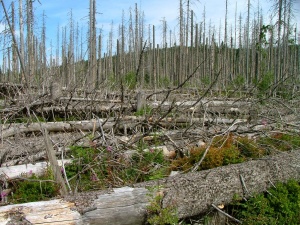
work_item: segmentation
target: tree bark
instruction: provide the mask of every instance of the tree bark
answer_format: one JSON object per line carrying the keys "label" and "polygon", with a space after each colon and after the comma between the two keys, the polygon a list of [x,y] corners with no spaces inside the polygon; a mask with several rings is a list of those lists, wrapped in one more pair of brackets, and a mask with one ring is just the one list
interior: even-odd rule
{"label": "tree bark", "polygon": [[[81,193],[77,195],[64,197],[64,200],[54,200],[46,202],[29,203],[18,205],[13,205],[5,206],[0,208],[0,221],[3,223],[13,219],[14,213],[8,213],[18,209],[18,213],[21,213],[23,218],[33,223],[38,220],[45,222],[49,220],[53,224],[58,224],[65,220],[64,224],[109,224],[144,224],[146,213],[146,207],[151,200],[149,194],[156,194],[148,191],[146,187],[161,187],[160,194],[163,193],[162,207],[171,206],[177,208],[179,218],[184,218],[198,215],[212,209],[212,205],[226,204],[230,203],[235,195],[246,197],[262,192],[274,184],[279,181],[284,182],[290,179],[300,179],[300,150],[295,150],[290,152],[284,152],[274,156],[270,156],[257,160],[249,161],[244,163],[231,165],[198,172],[192,172],[178,175],[160,180],[137,184],[132,188],[127,187],[119,189],[115,189],[109,193],[97,192],[93,192]],[[63,207],[66,213],[56,213],[57,207]],[[38,209],[37,205],[42,205],[46,206],[52,203],[52,207],[45,207]],[[35,212],[39,209],[39,213]]]}

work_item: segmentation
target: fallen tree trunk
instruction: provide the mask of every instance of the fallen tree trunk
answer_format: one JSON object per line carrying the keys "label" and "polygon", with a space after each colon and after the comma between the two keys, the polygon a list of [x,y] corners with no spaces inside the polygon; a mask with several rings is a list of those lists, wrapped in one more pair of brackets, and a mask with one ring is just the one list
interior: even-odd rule
{"label": "fallen tree trunk", "polygon": [[[46,162],[37,162],[39,163],[31,164],[26,164],[13,166],[5,167],[0,167],[0,178],[3,180],[10,180],[19,178],[23,176],[29,176],[33,174],[39,176],[45,173],[45,172],[50,165],[50,163]],[[63,160],[63,163],[60,159],[58,162],[59,166],[62,166],[62,164],[66,165],[71,163],[73,161],[69,159],[66,160]]]}
{"label": "fallen tree trunk", "polygon": [[149,197],[147,187],[161,187],[160,193],[163,193],[163,207],[173,206],[177,208],[178,216],[184,218],[198,215],[212,209],[212,205],[226,204],[230,203],[235,195],[247,197],[256,193],[262,192],[275,183],[279,181],[284,182],[290,179],[300,179],[300,150],[295,151],[286,152],[270,157],[268,157],[239,164],[231,165],[203,171],[178,175],[160,180],[137,184],[132,188],[115,189],[110,193],[95,192],[81,193],[77,195],[64,197],[64,199],[68,208],[63,215],[54,212],[64,201],[59,201],[53,202],[54,205],[50,211],[45,207],[37,214],[35,211],[36,205],[40,205],[44,203],[31,203],[1,207],[0,210],[0,224],[4,224],[13,219],[14,214],[8,212],[16,211],[24,217],[28,221],[34,223],[38,218],[40,222],[51,222],[51,224],[72,224],[69,220],[73,220],[73,224],[119,224],[125,225],[130,224],[143,224],[145,220],[146,208],[150,201]]}
{"label": "fallen tree trunk", "polygon": [[120,118],[120,120],[109,119],[108,121],[104,122],[104,119],[95,120],[79,121],[59,122],[55,122],[23,124],[16,124],[0,125],[0,138],[4,139],[21,133],[38,132],[42,130],[42,129],[46,129],[50,132],[55,132],[76,131],[80,130],[85,131],[94,131],[102,127],[104,129],[111,129],[115,126],[122,129],[128,129],[136,127],[140,122],[144,122],[149,123],[149,125],[155,124],[163,127],[182,126],[193,123],[218,123],[222,124],[243,123],[248,121],[245,119],[235,119],[217,118],[213,119],[209,118],[169,118],[157,119],[150,117],[147,121],[145,117],[144,117],[127,116],[129,117]]}
{"label": "fallen tree trunk", "polygon": [[64,201],[61,199],[56,199],[56,200],[37,202],[33,202],[24,204],[4,206],[0,208],[0,225],[11,224],[17,225],[20,224],[49,224],[60,225],[58,224],[72,225],[77,224],[75,225],[83,224],[82,217],[79,212],[72,210],[72,207],[74,207],[74,203]]}
{"label": "fallen tree trunk", "polygon": [[[0,138],[4,139],[5,138],[19,134],[23,133],[34,132],[39,132],[43,129],[47,129],[49,132],[78,131],[78,130],[85,131],[92,131],[100,128],[104,122],[104,120],[100,119],[98,120],[79,121],[59,122],[36,123],[26,124],[12,124],[4,125],[0,126],[1,133],[0,134]],[[112,127],[117,125],[116,121],[112,120],[108,120],[103,125],[103,129],[111,129]],[[131,126],[136,126],[131,121],[124,118],[120,124],[129,128]]]}

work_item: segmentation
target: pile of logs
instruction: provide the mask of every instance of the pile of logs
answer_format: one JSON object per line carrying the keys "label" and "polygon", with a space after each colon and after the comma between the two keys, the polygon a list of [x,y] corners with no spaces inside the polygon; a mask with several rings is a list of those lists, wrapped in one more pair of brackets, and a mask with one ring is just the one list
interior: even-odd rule
{"label": "pile of logs", "polygon": [[[62,93],[57,93],[50,98],[47,94],[29,102],[26,100],[34,98],[11,99],[2,103],[0,133],[1,148],[0,155],[0,175],[2,184],[9,180],[16,179],[22,175],[31,173],[40,174],[50,165],[62,165],[70,163],[72,159],[61,159],[61,150],[68,151],[68,147],[73,145],[86,146],[103,146],[114,145],[123,152],[130,151],[137,148],[136,143],[141,140],[149,143],[157,138],[162,142],[161,146],[166,156],[175,151],[185,153],[190,148],[206,142],[215,136],[231,132],[239,135],[256,136],[278,131],[291,132],[299,132],[299,102],[285,102],[275,99],[262,106],[252,99],[212,99],[196,96],[188,100],[168,101],[179,97],[175,94],[167,99],[162,96],[156,96],[155,101],[151,98],[147,100],[139,93],[135,98],[123,98],[112,96],[101,98],[102,93],[92,96],[67,96],[61,97]],[[0,207],[0,224],[144,224],[147,213],[147,207],[155,195],[159,194],[163,196],[162,207],[175,206],[181,219],[196,216],[222,204],[229,204],[235,194],[248,197],[255,193],[264,191],[278,181],[285,181],[291,178],[299,179],[300,151],[296,151],[234,165],[230,165],[205,171],[180,174],[160,180],[136,184],[132,186],[96,192],[80,193],[73,195],[63,193],[55,199],[48,201],[4,206]],[[15,118],[30,117],[26,123],[13,123]],[[152,110],[141,115],[137,115],[147,106]],[[82,120],[66,121],[73,115]],[[149,191],[148,187],[158,187],[156,193]],[[52,122],[38,121],[41,116],[49,121],[52,117]],[[55,121],[62,114],[64,121]],[[5,198],[1,197],[2,203],[5,204]],[[48,135],[45,140],[45,131]]]}
{"label": "pile of logs", "polygon": [[[176,207],[179,218],[191,217],[206,212],[216,206],[230,203],[236,194],[240,196],[248,197],[256,193],[264,191],[278,181],[286,181],[289,179],[300,179],[300,171],[299,167],[300,159],[300,151],[292,151],[274,156],[246,162],[241,164],[230,165],[200,172],[192,172],[178,175],[160,180],[137,184],[132,187],[117,188],[105,191],[82,193],[75,195],[68,195],[62,198],[48,201],[4,206],[0,208],[0,224],[25,224],[26,220],[30,224],[96,224],[107,225],[111,224],[124,225],[137,224],[135,225],[144,224],[147,214],[147,207],[153,199],[150,197],[159,194],[163,196],[162,203],[164,207],[172,206]],[[146,187],[158,187],[157,192],[152,192]]]}

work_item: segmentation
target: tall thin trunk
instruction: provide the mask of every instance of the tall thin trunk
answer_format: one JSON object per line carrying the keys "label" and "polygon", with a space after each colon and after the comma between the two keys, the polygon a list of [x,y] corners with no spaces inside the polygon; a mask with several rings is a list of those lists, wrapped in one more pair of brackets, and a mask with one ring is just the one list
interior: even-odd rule
{"label": "tall thin trunk", "polygon": [[27,66],[28,64],[27,71],[29,78],[29,84],[33,84],[32,83],[34,80],[34,54],[33,47],[34,49],[33,30],[34,19],[33,10],[33,1],[31,0],[27,0],[26,9],[27,15],[27,19],[26,23],[27,27],[27,41],[26,39],[27,45],[27,57],[28,61]]}
{"label": "tall thin trunk", "polygon": [[179,50],[179,60],[178,64],[179,66],[178,71],[178,75],[177,75],[179,80],[178,81],[180,84],[183,79],[183,54],[184,36],[184,24],[183,5],[182,0],[180,0],[179,13],[179,26],[180,24],[179,31],[179,35],[180,35],[179,39],[180,43]]}
{"label": "tall thin trunk", "polygon": [[283,2],[283,0],[278,0],[278,22],[277,20],[278,26],[278,32],[277,49],[277,62],[276,67],[277,69],[275,77],[275,82],[278,82],[281,77],[281,36],[282,20]]}
{"label": "tall thin trunk", "polygon": [[154,88],[154,92],[156,92],[157,84],[157,78],[156,74],[157,66],[156,61],[157,63],[156,58],[156,52],[155,37],[155,27],[153,24],[153,29],[152,33],[153,37],[152,36],[153,40],[153,63],[152,61],[153,65],[153,74]]}
{"label": "tall thin trunk", "polygon": [[[25,53],[24,52],[24,31],[23,10],[23,4],[22,0],[19,0],[19,21],[20,43],[20,61],[24,62]],[[26,75],[22,69],[21,72],[20,81],[22,81],[23,77]]]}
{"label": "tall thin trunk", "polygon": [[69,74],[68,75],[70,80],[69,82],[73,85],[77,84],[76,83],[75,67],[74,64],[75,61],[74,56],[74,26],[73,13],[71,8],[70,15],[70,20],[69,24],[70,24],[69,34],[69,38],[68,55],[68,65],[69,69],[68,70]]}
{"label": "tall thin trunk", "polygon": [[92,89],[96,88],[96,83],[97,85],[96,78],[96,69],[97,65],[96,60],[96,35],[96,4],[95,0],[90,0],[89,23],[89,69],[88,88],[90,89]]}
{"label": "tall thin trunk", "polygon": [[247,23],[246,40],[246,86],[247,88],[250,83],[250,77],[249,70],[250,72],[249,63],[249,44],[250,28],[250,0],[248,0],[247,9]]}
{"label": "tall thin trunk", "polygon": [[139,13],[137,3],[135,3],[135,29],[134,46],[134,52],[135,66],[134,70],[136,71],[138,67],[139,55],[139,45],[140,47],[139,40]]}

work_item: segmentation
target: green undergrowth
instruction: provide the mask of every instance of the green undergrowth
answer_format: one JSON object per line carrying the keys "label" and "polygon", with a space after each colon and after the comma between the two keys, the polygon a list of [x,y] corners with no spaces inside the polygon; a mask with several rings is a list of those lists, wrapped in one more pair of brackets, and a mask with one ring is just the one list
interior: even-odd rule
{"label": "green undergrowth", "polygon": [[161,149],[155,148],[151,148],[147,150],[142,150],[130,151],[123,153],[119,153],[115,151],[112,146],[108,146],[105,148],[85,148],[77,146],[73,146],[71,149],[71,154],[74,158],[72,164],[66,166],[66,174],[73,188],[79,191],[83,191],[107,188],[108,187],[117,187],[139,182],[162,178],[168,175],[168,167],[169,161],[165,159]]}
{"label": "green undergrowth", "polygon": [[295,149],[300,148],[300,136],[297,134],[275,133],[274,134],[256,139],[257,140],[250,139],[246,137],[234,136],[231,134],[215,137],[208,150],[206,146],[190,148],[189,154],[178,158],[171,163],[170,169],[173,170],[188,171],[195,166],[195,164],[201,160],[206,151],[207,153],[199,167],[198,170],[204,170],[226,165],[240,163],[253,159],[260,158],[267,155],[275,154],[281,151],[289,151]]}
{"label": "green undergrowth", "polygon": [[[229,134],[215,137],[208,150],[207,145],[192,148],[182,156],[176,156],[170,159],[164,156],[162,150],[156,147],[150,146],[158,146],[163,144],[160,133],[153,133],[151,140],[138,142],[135,150],[121,150],[113,146],[96,146],[91,142],[90,147],[71,146],[69,151],[65,157],[73,159],[72,163],[65,166],[66,178],[63,172],[64,178],[68,180],[71,187],[72,191],[80,192],[92,190],[97,190],[128,185],[135,183],[164,178],[169,175],[171,171],[190,171],[199,161],[203,156],[206,151],[207,153],[197,170],[203,170],[231,164],[240,163],[248,160],[260,158],[267,155],[276,154],[281,151],[286,151],[295,150],[300,148],[300,138],[299,134],[276,133],[254,139]],[[47,170],[43,176],[39,177],[33,174],[24,176],[23,179],[9,181],[8,187],[12,190],[13,195],[9,196],[10,201],[14,203],[37,201],[44,200],[55,197],[59,194],[59,187],[54,181],[52,173]]]}
{"label": "green undergrowth", "polygon": [[151,115],[152,109],[149,105],[147,105],[145,106],[133,114],[136,116],[142,116]]}
{"label": "green undergrowth", "polygon": [[282,151],[287,151],[295,149],[300,147],[300,135],[295,135],[284,133],[275,133],[275,134],[264,137],[259,139],[258,142],[267,152],[271,152],[275,150]]}
{"label": "green undergrowth", "polygon": [[175,205],[170,205],[165,207],[164,208],[162,204],[163,196],[160,190],[159,191],[159,187],[154,187],[149,189],[150,192],[149,197],[150,204],[148,205],[146,209],[147,213],[147,218],[146,225],[167,225],[165,224],[175,225],[179,224],[179,220],[176,207]]}
{"label": "green undergrowth", "polygon": [[[46,170],[44,174],[40,176],[34,174],[30,174],[22,175],[19,179],[10,181],[9,186],[11,189],[12,195],[8,195],[8,201],[14,203],[14,204],[21,203],[38,201],[47,200],[56,197],[59,193],[59,186],[53,181],[54,179],[52,174],[50,170]],[[4,193],[5,192],[1,192],[1,198],[6,197]]]}
{"label": "green undergrowth", "polygon": [[286,183],[279,183],[264,193],[258,194],[251,198],[246,201],[239,198],[235,199],[232,204],[227,207],[227,211],[236,218],[242,221],[246,225],[296,225],[300,224],[300,187],[299,182],[294,180],[290,180]]}

